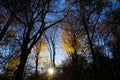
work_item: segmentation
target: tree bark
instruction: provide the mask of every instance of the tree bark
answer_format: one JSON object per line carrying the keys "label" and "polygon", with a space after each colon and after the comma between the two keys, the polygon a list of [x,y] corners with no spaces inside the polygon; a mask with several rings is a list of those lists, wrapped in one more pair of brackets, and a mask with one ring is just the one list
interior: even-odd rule
{"label": "tree bark", "polygon": [[37,53],[36,56],[36,79],[38,75],[38,61],[39,53]]}
{"label": "tree bark", "polygon": [[55,54],[56,56],[55,46],[53,44],[53,67],[57,66],[55,64]]}
{"label": "tree bark", "polygon": [[25,66],[27,59],[28,56],[30,52],[28,49],[21,49],[20,62],[18,66],[18,68],[16,72],[15,80],[23,80],[24,75],[23,77],[23,75]]}

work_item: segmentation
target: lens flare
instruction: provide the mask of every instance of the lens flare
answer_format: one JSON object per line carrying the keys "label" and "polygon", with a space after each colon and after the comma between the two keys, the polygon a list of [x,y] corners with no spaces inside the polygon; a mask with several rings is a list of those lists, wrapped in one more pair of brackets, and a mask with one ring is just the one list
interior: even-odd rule
{"label": "lens flare", "polygon": [[48,72],[50,75],[54,74],[54,69],[53,68],[49,68],[48,71]]}

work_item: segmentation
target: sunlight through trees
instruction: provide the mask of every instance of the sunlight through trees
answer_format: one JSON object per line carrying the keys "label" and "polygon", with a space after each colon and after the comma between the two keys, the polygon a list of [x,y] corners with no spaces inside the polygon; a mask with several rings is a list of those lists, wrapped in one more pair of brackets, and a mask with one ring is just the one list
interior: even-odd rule
{"label": "sunlight through trees", "polygon": [[[0,80],[46,80],[50,79],[55,80],[120,80],[120,67],[119,69],[120,63],[120,35],[119,37],[120,31],[120,0],[0,0]],[[48,70],[51,66],[53,69]]]}

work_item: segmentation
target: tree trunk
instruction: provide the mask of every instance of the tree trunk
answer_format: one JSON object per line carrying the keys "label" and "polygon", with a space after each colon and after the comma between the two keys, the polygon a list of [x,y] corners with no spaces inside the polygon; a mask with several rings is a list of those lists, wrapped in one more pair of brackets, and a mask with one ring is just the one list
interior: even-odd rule
{"label": "tree trunk", "polygon": [[27,49],[21,49],[20,62],[18,66],[18,68],[16,72],[15,80],[23,80],[23,76],[25,65],[27,60],[28,54],[31,52]]}
{"label": "tree trunk", "polygon": [[87,35],[88,41],[90,48],[93,60],[93,63],[95,67],[96,65],[96,56],[94,52],[93,46],[92,39],[90,39],[90,34],[89,36],[88,28],[85,22],[84,23],[84,27]]}
{"label": "tree trunk", "polygon": [[39,53],[37,53],[36,56],[36,79],[38,76],[38,61]]}
{"label": "tree trunk", "polygon": [[73,66],[73,80],[80,80],[81,74],[80,70],[79,69],[80,66],[78,64],[78,56],[76,50],[75,51],[73,56],[72,57],[73,62],[72,60],[73,64],[72,62]]}
{"label": "tree trunk", "polygon": [[55,56],[56,54],[55,50],[55,46],[53,46],[53,67],[57,66],[55,64]]}

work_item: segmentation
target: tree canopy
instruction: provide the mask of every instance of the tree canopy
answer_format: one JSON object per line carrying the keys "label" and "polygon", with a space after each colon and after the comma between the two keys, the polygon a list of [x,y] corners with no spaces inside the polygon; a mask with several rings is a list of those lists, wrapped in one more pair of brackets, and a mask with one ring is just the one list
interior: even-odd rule
{"label": "tree canopy", "polygon": [[[120,80],[120,68],[119,70],[120,62],[120,35],[119,37],[120,31],[120,1],[118,0],[60,0],[4,0],[0,0],[0,80],[44,80],[48,79],[57,80]],[[55,72],[53,75],[49,75],[47,69],[50,67],[54,68]]]}

